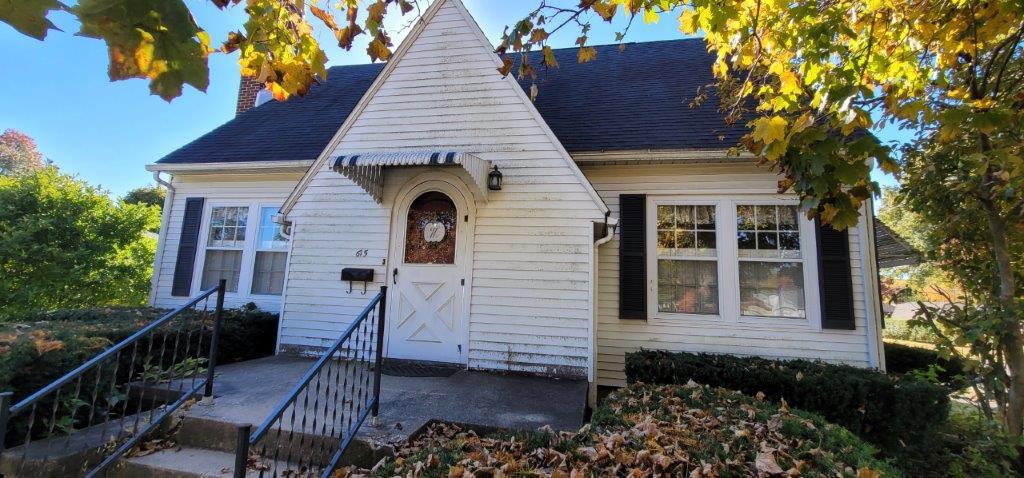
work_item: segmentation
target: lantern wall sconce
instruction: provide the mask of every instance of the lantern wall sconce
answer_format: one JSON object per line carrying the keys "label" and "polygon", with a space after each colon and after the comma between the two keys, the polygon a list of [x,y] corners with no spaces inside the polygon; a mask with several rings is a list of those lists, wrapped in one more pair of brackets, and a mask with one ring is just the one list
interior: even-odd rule
{"label": "lantern wall sconce", "polygon": [[494,191],[502,189],[502,173],[499,171],[497,166],[494,166],[492,171],[488,175],[488,189]]}

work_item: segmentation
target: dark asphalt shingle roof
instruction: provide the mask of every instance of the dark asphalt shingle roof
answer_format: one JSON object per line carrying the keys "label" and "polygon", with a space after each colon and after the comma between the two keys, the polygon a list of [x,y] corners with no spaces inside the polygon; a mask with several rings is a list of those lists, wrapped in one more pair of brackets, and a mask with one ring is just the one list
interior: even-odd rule
{"label": "dark asphalt shingle roof", "polygon": [[[719,109],[719,99],[712,94],[697,109],[689,106],[699,88],[712,83],[711,66],[713,59],[700,39],[676,40],[627,44],[621,53],[618,45],[597,46],[597,60],[583,64],[576,62],[577,48],[555,49],[560,68],[543,69],[538,58],[530,59],[538,70],[536,107],[568,151],[585,151],[647,149],[723,149],[735,146],[746,129],[742,127],[727,127]],[[270,102],[247,111],[203,136],[162,158],[159,163],[193,163],[316,159],[383,68],[382,64],[331,67],[327,81],[312,88],[308,95],[283,102]],[[527,80],[520,83],[528,90],[531,82]]]}

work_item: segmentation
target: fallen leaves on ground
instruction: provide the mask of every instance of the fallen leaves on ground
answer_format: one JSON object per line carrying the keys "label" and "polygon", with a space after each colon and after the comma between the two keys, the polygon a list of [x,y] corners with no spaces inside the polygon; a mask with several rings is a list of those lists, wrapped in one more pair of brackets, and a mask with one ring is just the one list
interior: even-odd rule
{"label": "fallen leaves on ground", "polygon": [[395,457],[383,460],[370,470],[343,468],[334,475],[340,478],[395,478],[504,478],[514,476],[531,476],[551,478],[679,476],[693,478],[736,476],[809,476],[864,477],[889,476],[892,472],[888,465],[873,458],[874,450],[844,429],[827,423],[819,417],[725,390],[693,384],[657,387],[637,385],[615,392],[594,414],[593,422],[574,432],[557,432],[546,427],[537,431],[482,437],[471,431],[452,424],[435,424],[409,443],[398,447]]}

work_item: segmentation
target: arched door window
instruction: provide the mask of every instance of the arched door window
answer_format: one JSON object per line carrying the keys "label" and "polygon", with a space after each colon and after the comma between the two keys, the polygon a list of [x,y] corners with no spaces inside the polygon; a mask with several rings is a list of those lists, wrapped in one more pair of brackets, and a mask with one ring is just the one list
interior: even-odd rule
{"label": "arched door window", "polygon": [[443,193],[433,191],[422,194],[414,200],[408,212],[406,229],[404,262],[408,264],[454,264],[456,251],[457,211],[454,202]]}

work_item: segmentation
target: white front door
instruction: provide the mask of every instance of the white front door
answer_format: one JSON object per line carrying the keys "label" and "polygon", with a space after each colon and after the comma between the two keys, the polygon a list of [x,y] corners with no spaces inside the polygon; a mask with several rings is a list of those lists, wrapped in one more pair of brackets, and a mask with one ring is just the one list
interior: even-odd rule
{"label": "white front door", "polygon": [[465,199],[456,187],[447,181],[426,181],[414,187],[397,200],[393,228],[396,240],[392,242],[389,264],[388,324],[387,356],[393,358],[466,364],[465,327],[463,318],[464,280],[467,261],[465,248],[472,232],[466,221],[468,212]]}

